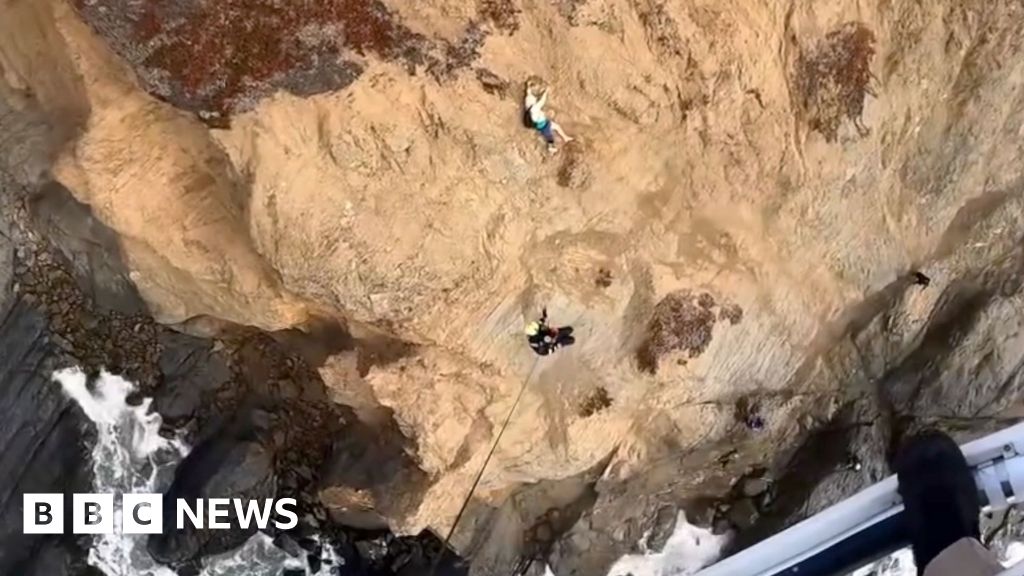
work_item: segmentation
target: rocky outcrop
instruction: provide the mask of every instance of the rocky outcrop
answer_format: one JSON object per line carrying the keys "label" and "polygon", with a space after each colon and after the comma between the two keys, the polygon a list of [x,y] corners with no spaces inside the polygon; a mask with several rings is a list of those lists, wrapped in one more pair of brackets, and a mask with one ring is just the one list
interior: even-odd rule
{"label": "rocky outcrop", "polygon": [[[80,201],[88,203],[104,224],[116,232],[132,279],[159,319],[173,323],[201,314],[268,327],[285,327],[305,318],[304,308],[284,293],[275,274],[255,251],[245,232],[244,216],[246,203],[239,179],[200,123],[133,89],[131,74],[89,30],[65,2],[7,3],[4,10],[11,37],[2,59],[8,91],[27,102],[23,105],[42,114],[62,134],[73,134],[87,123],[88,128],[68,145],[58,141],[52,147],[58,159],[51,168]],[[261,321],[239,312],[245,308],[266,310]]]}
{"label": "rocky outcrop", "polygon": [[[55,369],[78,364],[93,373],[104,367],[125,374],[155,398],[154,406],[161,411],[166,425],[180,427],[200,446],[179,470],[172,494],[188,493],[269,497],[277,494],[299,498],[304,519],[296,538],[306,543],[310,534],[324,534],[327,543],[338,543],[347,562],[375,569],[397,569],[432,562],[441,545],[432,537],[395,539],[385,532],[352,533],[328,523],[325,509],[310,509],[316,498],[316,477],[335,434],[317,427],[342,422],[327,403],[322,383],[296,377],[290,370],[303,366],[301,358],[291,359],[271,337],[250,331],[218,343],[156,327],[127,277],[115,235],[56,183],[32,184],[23,172],[24,185],[10,178],[11,173],[0,169],[0,265],[0,361],[4,384],[0,392],[0,410],[5,422],[0,438],[7,469],[17,471],[0,484],[0,496],[8,521],[1,529],[9,546],[0,547],[0,573],[52,575],[83,573],[88,539],[24,535],[21,531],[21,494],[28,492],[88,492],[92,484],[89,450],[92,425],[49,377]],[[157,557],[183,566],[242,543],[251,531],[206,532],[203,539],[185,538],[159,548]],[[290,402],[319,402],[330,415],[326,419]],[[365,560],[357,544],[384,539],[372,547],[375,558]],[[260,398],[276,400],[272,415],[252,405]],[[315,351],[317,342],[303,342],[303,352]],[[2,120],[19,121],[25,118],[13,113]],[[367,443],[349,447],[364,453]],[[291,346],[297,339],[281,336]],[[327,349],[336,345],[327,337]]]}
{"label": "rocky outcrop", "polygon": [[[51,575],[83,573],[88,539],[21,534],[21,495],[27,491],[88,492],[92,484],[89,450],[92,425],[49,377],[55,369],[77,364],[92,372],[113,365],[143,387],[142,394],[153,395],[168,427],[180,427],[196,448],[178,468],[167,497],[296,497],[302,521],[297,531],[278,534],[319,563],[321,545],[336,546],[347,563],[379,571],[415,570],[431,564],[441,551],[440,542],[431,535],[395,539],[382,524],[354,529],[331,521],[317,494],[324,461],[335,471],[331,481],[371,487],[384,493],[391,488],[419,494],[408,481],[385,482],[388,465],[421,474],[403,449],[404,436],[391,430],[392,451],[383,437],[328,400],[322,384],[297,351],[294,357],[284,349],[291,346],[315,360],[337,345],[328,335],[344,333],[341,328],[325,330],[323,343],[312,334],[267,334],[237,328],[217,342],[155,327],[127,283],[115,246],[103,244],[112,233],[93,219],[87,207],[74,202],[60,186],[45,185],[36,191],[13,183],[1,172],[5,200],[0,250],[3,323],[0,342],[4,386],[0,404],[5,423],[0,440],[9,469],[18,471],[0,485],[0,496],[10,521],[0,528],[15,545],[0,547],[0,573]],[[181,567],[196,566],[203,557],[237,547],[254,532],[245,530],[181,533],[171,530],[152,544],[155,558]],[[350,464],[360,460],[367,475],[360,481]],[[309,547],[309,535],[323,535],[325,544]]]}

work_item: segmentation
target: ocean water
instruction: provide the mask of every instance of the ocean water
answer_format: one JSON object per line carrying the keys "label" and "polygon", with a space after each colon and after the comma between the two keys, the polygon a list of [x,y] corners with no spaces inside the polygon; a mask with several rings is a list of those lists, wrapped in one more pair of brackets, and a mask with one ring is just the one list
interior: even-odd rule
{"label": "ocean water", "polygon": [[[680,512],[673,533],[666,542],[661,552],[646,552],[639,554],[622,556],[609,570],[608,576],[684,576],[693,574],[717,560],[728,541],[728,535],[715,535],[709,530],[688,523],[684,514]],[[646,536],[640,543],[642,551],[646,546]]]}
{"label": "ocean water", "polygon": [[[190,447],[179,438],[168,439],[159,434],[162,420],[158,413],[150,412],[151,399],[147,399],[137,406],[128,405],[127,398],[135,389],[134,384],[118,376],[103,373],[90,387],[86,375],[78,368],[58,371],[53,377],[67,395],[77,403],[96,428],[96,441],[92,451],[93,492],[115,494],[115,504],[119,506],[121,493],[160,493],[170,485],[176,465],[188,454]],[[324,547],[324,564],[318,573],[310,572],[304,558],[294,558],[272,544],[268,536],[258,533],[238,549],[205,559],[202,576],[279,576],[284,569],[304,570],[308,576],[328,576],[342,564],[328,545]],[[115,515],[115,534],[95,535],[87,562],[109,576],[176,576],[174,572],[153,560],[146,549],[146,535],[120,535],[120,512]]]}

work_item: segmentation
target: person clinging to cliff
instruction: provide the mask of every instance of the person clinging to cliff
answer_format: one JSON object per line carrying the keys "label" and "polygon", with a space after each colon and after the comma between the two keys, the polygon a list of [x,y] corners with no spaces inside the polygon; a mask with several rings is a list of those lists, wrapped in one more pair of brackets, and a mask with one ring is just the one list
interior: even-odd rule
{"label": "person clinging to cliff", "polygon": [[529,122],[544,137],[549,152],[553,153],[557,151],[555,140],[555,133],[566,143],[570,142],[574,139],[569,137],[559,125],[548,117],[543,108],[546,104],[549,91],[548,87],[541,87],[540,82],[535,79],[526,81],[524,104],[524,120]]}
{"label": "person clinging to cliff", "polygon": [[544,307],[541,317],[537,320],[527,324],[525,331],[529,345],[536,354],[543,356],[548,355],[561,346],[567,346],[574,343],[573,328],[569,326],[554,328],[547,324],[547,311]]}

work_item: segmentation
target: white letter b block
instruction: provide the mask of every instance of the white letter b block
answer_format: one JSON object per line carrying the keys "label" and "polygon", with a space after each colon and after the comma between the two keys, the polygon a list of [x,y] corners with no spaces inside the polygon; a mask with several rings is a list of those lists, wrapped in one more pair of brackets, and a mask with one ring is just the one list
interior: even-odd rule
{"label": "white letter b block", "polygon": [[26,493],[23,497],[23,533],[28,534],[62,534],[64,527],[64,517],[63,512],[64,496],[60,494],[30,494]]}
{"label": "white letter b block", "polygon": [[110,534],[114,532],[114,517],[115,511],[113,494],[74,494],[73,499],[74,508],[72,517],[73,523],[74,534]]}

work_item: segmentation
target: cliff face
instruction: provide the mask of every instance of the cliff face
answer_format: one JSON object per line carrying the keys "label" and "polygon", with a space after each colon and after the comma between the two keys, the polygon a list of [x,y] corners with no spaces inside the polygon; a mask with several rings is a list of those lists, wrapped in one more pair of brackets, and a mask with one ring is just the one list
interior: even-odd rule
{"label": "cliff face", "polygon": [[[4,0],[0,56],[4,97],[23,113],[45,117],[53,130],[43,166],[118,235],[130,276],[159,322],[226,321],[270,330],[302,326],[311,315],[346,324],[356,344],[323,356],[319,372],[332,394],[370,426],[399,427],[427,481],[375,491],[362,486],[325,486],[324,498],[340,514],[373,511],[398,531],[447,530],[523,380],[530,386],[454,540],[481,574],[495,573],[519,553],[550,553],[557,574],[593,574],[634,544],[667,507],[699,508],[695,502],[727,497],[735,480],[754,470],[777,479],[777,505],[727,517],[750,536],[763,533],[884,474],[885,453],[906,429],[932,423],[968,433],[1012,416],[1021,396],[1021,255],[1022,11],[1018,3],[916,2],[714,2],[627,0],[373,2],[357,0],[317,0],[302,8],[258,1],[131,3],[103,0],[78,5]],[[536,73],[551,87],[550,109],[576,141],[550,157],[520,119],[521,82]],[[546,305],[555,323],[574,325],[579,343],[540,361],[526,347],[520,328]],[[853,457],[867,464],[857,472],[840,469]],[[800,455],[833,446],[815,463]],[[914,284],[913,269],[925,272],[931,285]],[[757,415],[765,424],[758,432],[743,425]]]}

